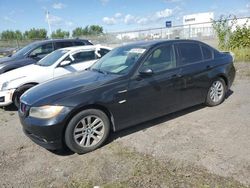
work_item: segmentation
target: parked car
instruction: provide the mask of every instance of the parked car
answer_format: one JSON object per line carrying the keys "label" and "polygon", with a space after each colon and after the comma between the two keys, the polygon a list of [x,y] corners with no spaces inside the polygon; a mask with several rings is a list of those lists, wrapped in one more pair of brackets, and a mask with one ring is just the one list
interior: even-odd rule
{"label": "parked car", "polygon": [[160,116],[199,104],[204,103],[210,106],[216,106],[223,102],[226,94],[233,82],[235,75],[235,70],[232,56],[228,53],[223,53],[199,41],[187,40],[171,40],[167,41],[150,41],[131,44],[114,49],[92,66],[89,70],[51,81],[37,86],[26,92],[21,98],[21,105],[19,111],[19,115],[25,134],[38,144],[48,149],[59,149],[65,145],[74,152],[83,153],[91,151],[102,145],[108,137],[110,131],[117,131]]}
{"label": "parked car", "polygon": [[74,46],[91,45],[93,44],[87,40],[73,39],[54,39],[52,40],[47,40],[34,42],[26,46],[19,50],[15,53],[6,57],[4,57],[0,58],[0,74],[4,73],[11,70],[27,65],[36,63],[38,61],[44,57],[48,54],[57,49]]}
{"label": "parked car", "polygon": [[0,48],[0,57],[9,56],[16,52],[18,49],[19,48]]}
{"label": "parked car", "polygon": [[20,100],[20,97],[24,92],[38,84],[49,80],[54,79],[60,76],[71,73],[84,70],[89,67],[93,64],[100,58],[111,50],[111,48],[97,45],[98,46],[93,46],[85,45],[87,46],[71,47],[59,49],[53,52],[42,59],[35,64],[30,65],[19,68],[0,75],[0,106],[7,106],[13,102],[18,108]]}

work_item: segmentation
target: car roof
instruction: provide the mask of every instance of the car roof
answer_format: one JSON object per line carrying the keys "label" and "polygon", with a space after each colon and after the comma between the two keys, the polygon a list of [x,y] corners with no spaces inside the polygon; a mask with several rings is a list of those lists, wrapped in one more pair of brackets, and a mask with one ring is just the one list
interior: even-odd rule
{"label": "car roof", "polygon": [[83,41],[91,43],[89,40],[85,39],[45,39],[47,40],[42,40],[34,41],[33,44],[38,44],[39,42],[39,44],[51,42],[65,42],[70,41],[68,42],[77,41]]}
{"label": "car roof", "polygon": [[164,39],[160,40],[156,40],[142,41],[137,42],[129,43],[123,46],[132,46],[144,48],[148,48],[147,49],[155,46],[158,45],[166,43],[179,42],[193,42],[197,43],[197,42],[201,43],[200,41],[188,39],[171,39],[169,40]]}
{"label": "car roof", "polygon": [[83,46],[75,46],[69,47],[58,49],[59,50],[68,50],[72,52],[73,51],[83,50],[87,50],[91,51],[92,50],[96,50],[96,48],[103,48],[111,50],[111,48],[105,46],[97,45],[85,45]]}

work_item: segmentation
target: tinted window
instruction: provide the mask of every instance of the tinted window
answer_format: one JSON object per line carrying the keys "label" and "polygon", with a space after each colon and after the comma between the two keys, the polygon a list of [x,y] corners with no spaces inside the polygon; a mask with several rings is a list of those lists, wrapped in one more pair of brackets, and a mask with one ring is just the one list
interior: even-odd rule
{"label": "tinted window", "polygon": [[102,56],[100,57],[102,57],[109,52],[110,52],[110,50],[102,48],[97,52]]}
{"label": "tinted window", "polygon": [[65,47],[69,47],[73,46],[73,43],[69,41],[64,41],[66,42],[56,42],[55,47],[56,45],[56,49],[65,48]]}
{"label": "tinted window", "polygon": [[201,51],[200,46],[199,44],[191,43],[182,43],[178,44],[178,49],[180,57],[181,63],[182,65],[192,63],[197,62],[202,60],[202,55]]}
{"label": "tinted window", "polygon": [[202,48],[203,56],[205,60],[212,59],[213,57],[212,51],[209,47],[205,46],[202,45]]}
{"label": "tinted window", "polygon": [[28,54],[28,52],[35,48],[37,47],[35,46],[39,46],[35,43],[31,43],[33,44],[30,44],[17,51],[17,52],[12,55],[14,57],[23,56],[27,54]]}
{"label": "tinted window", "polygon": [[52,43],[47,43],[49,44],[45,44],[38,47],[29,54],[32,55],[39,55],[48,54],[52,52],[53,50],[53,48]]}
{"label": "tinted window", "polygon": [[73,64],[76,63],[87,61],[95,60],[96,58],[96,56],[95,51],[83,51],[85,52],[80,52],[73,55],[72,55],[74,59],[73,63],[72,61]]}
{"label": "tinted window", "polygon": [[84,42],[80,41],[75,41],[74,44],[76,46],[81,46],[86,45]]}
{"label": "tinted window", "polygon": [[158,48],[152,52],[143,65],[143,68],[149,68],[153,70],[154,72],[158,72],[171,69],[176,67],[176,62],[174,52],[172,45],[168,45],[166,46],[165,46]]}

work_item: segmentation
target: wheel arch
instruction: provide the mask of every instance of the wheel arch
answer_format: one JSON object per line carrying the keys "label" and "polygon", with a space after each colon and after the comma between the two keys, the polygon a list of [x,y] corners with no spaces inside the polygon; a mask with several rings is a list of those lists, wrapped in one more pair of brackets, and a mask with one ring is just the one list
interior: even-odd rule
{"label": "wheel arch", "polygon": [[228,83],[229,85],[228,81],[228,77],[227,79],[226,75],[222,74],[218,74],[220,75],[216,76],[223,79],[225,83],[227,88],[228,88]]}
{"label": "wheel arch", "polygon": [[18,87],[17,88],[13,94],[12,98],[12,102],[14,100],[15,96],[21,87],[28,85],[35,85],[33,86],[40,84],[36,82],[28,82],[24,84],[23,84]]}
{"label": "wheel arch", "polygon": [[105,106],[97,104],[90,104],[88,105],[82,106],[77,108],[70,113],[66,119],[66,122],[64,127],[63,128],[62,135],[62,139],[63,147],[64,147],[68,148],[67,147],[65,143],[65,135],[64,137],[66,129],[70,121],[75,115],[84,110],[91,109],[95,109],[100,110],[106,114],[109,119],[109,120],[111,124],[111,129],[112,131],[116,131],[115,126],[114,119],[112,114]]}
{"label": "wheel arch", "polygon": [[108,108],[102,105],[98,104],[91,104],[83,106],[77,108],[71,113],[69,115],[66,120],[66,122],[63,132],[64,135],[67,126],[69,122],[75,115],[84,110],[91,109],[96,109],[101,111],[105,113],[109,119],[109,120],[111,124],[111,129],[112,131],[116,131],[114,120],[114,119],[113,115]]}

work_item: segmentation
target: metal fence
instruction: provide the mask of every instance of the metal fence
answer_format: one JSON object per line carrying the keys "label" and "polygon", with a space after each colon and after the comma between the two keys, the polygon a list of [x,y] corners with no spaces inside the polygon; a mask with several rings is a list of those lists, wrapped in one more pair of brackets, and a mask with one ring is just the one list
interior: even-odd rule
{"label": "metal fence", "polygon": [[[131,42],[145,40],[168,39],[174,39],[178,38],[183,39],[193,39],[200,40],[209,44],[215,47],[217,46],[217,42],[216,35],[212,26],[212,22],[205,22],[207,23],[202,23],[186,25],[182,25],[174,26],[170,28],[163,28],[165,27],[157,28],[153,28],[138,30],[119,32],[114,32],[93,36],[94,35],[88,36],[83,36],[79,38],[90,39],[94,44],[101,44],[113,47],[123,44]],[[2,50],[19,48],[33,41],[30,40],[0,40],[0,51]],[[242,18],[237,18],[237,22],[241,24],[241,25],[248,20],[249,20],[247,23],[250,27],[250,17],[246,17]],[[230,19],[229,22],[230,24]]]}
{"label": "metal fence", "polygon": [[177,39],[175,38],[184,39],[195,39],[204,41],[208,41],[211,45],[215,46],[217,42],[216,41],[216,36],[212,26],[212,23],[209,23],[210,25],[209,27],[207,23],[203,23],[201,24],[184,25],[174,26],[170,28],[156,28],[139,30],[133,31],[121,32],[113,33],[109,33],[111,41],[110,39],[106,42],[113,44],[130,42],[144,40],[169,39]]}

